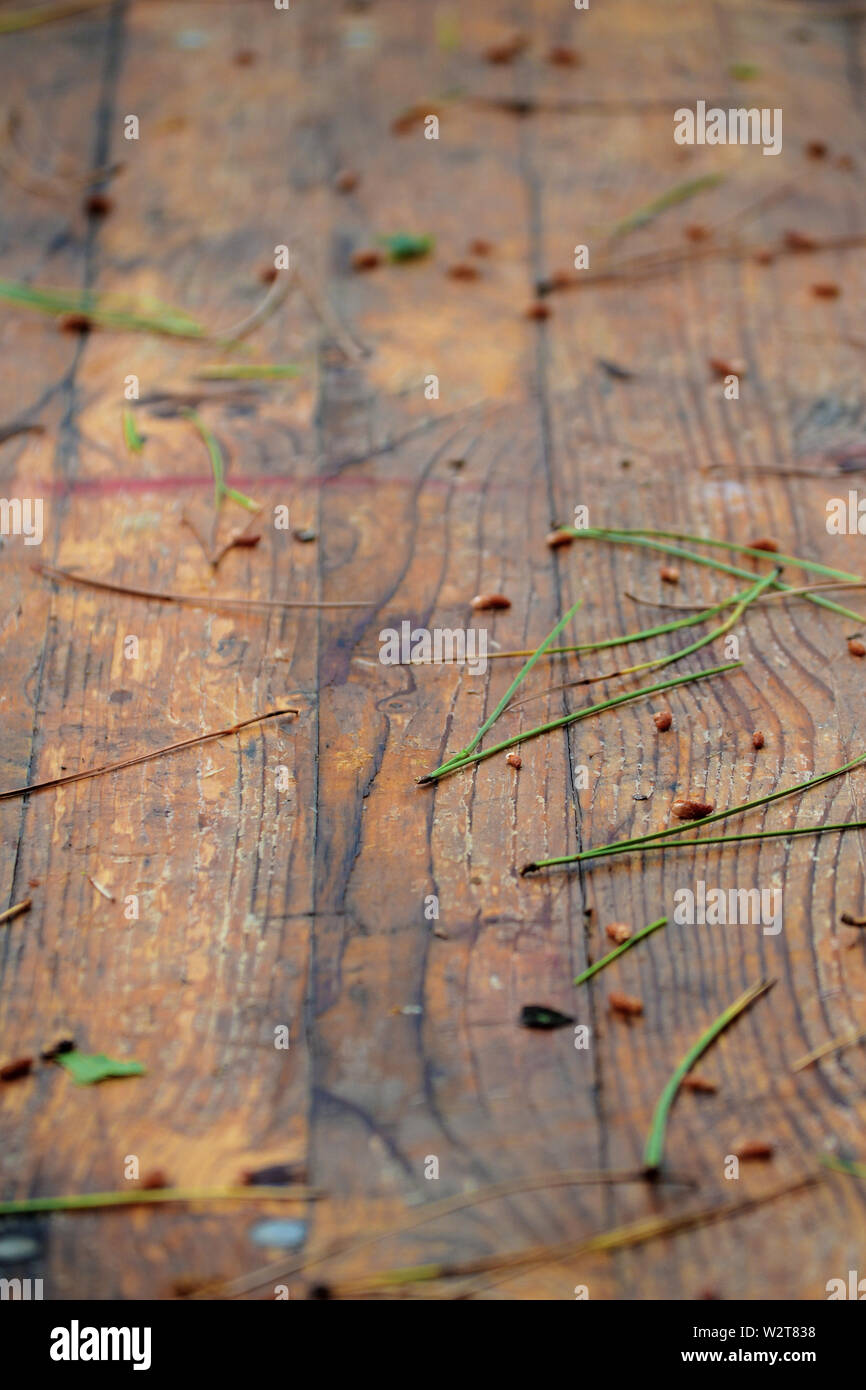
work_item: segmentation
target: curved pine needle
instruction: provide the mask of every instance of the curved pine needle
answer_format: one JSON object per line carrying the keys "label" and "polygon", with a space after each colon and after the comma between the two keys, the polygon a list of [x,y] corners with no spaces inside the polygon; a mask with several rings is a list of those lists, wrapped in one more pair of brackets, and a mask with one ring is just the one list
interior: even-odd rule
{"label": "curved pine needle", "polygon": [[32,905],[32,899],[29,897],[11,906],[0,914],[0,925],[7,924],[16,918],[29,910]]}
{"label": "curved pine needle", "polygon": [[248,718],[226,728],[191,737],[150,752],[99,767],[65,775],[42,782],[0,791],[0,801],[7,800],[67,785],[123,770],[210,741],[235,734],[250,726],[280,717],[296,716],[301,712],[294,708],[283,708]]}
{"label": "curved pine needle", "polygon": [[694,1064],[726,1028],[737,1018],[761,995],[772,987],[774,980],[765,980],[751,987],[723,1011],[691,1048],[679,1064],[662,1092],[656,1107],[644,1152],[644,1164],[647,1175],[654,1175],[662,1165],[666,1128],[669,1113],[682,1081]]}
{"label": "curved pine needle", "polygon": [[319,1199],[323,1194],[321,1190],[304,1186],[291,1187],[231,1186],[223,1188],[173,1188],[137,1189],[27,1198],[0,1202],[0,1215],[18,1215],[45,1212],[87,1210],[102,1208],[170,1203],[223,1201],[311,1201]]}
{"label": "curved pine needle", "polygon": [[[540,726],[513,736],[497,744],[463,758],[459,761],[454,760],[418,779],[418,785],[424,786],[433,784],[441,777],[470,766],[506,749],[513,747],[541,734],[565,727],[573,723],[641,697],[742,668],[743,663],[740,661],[696,672],[618,695],[604,701],[567,714]],[[540,861],[534,868],[554,861]]]}
{"label": "curved pine needle", "polygon": [[45,577],[103,591],[152,601],[176,603],[196,607],[253,611],[257,609],[276,610],[299,608],[308,609],[354,608],[372,606],[367,601],[312,601],[263,599],[180,594],[169,591],[150,590],[97,579],[37,562],[32,567]]}
{"label": "curved pine needle", "polygon": [[[598,539],[621,544],[632,544],[654,550],[741,578],[754,580],[754,574],[740,567],[681,548],[668,541],[658,540],[641,532],[596,528],[562,527],[558,528],[576,539]],[[807,595],[809,601],[838,613],[861,624],[866,622],[866,617],[833,602],[816,593]],[[771,587],[787,593],[792,588],[776,578]],[[755,553],[765,559],[784,559],[773,552],[757,551]],[[697,543],[704,543],[704,538],[694,538]],[[857,576],[844,576],[850,579]]]}
{"label": "curved pine needle", "polygon": [[584,983],[605,967],[638,943],[661,927],[666,925],[668,920],[666,916],[663,916],[642,929],[585,970],[574,979],[573,983],[576,987]]}
{"label": "curved pine needle", "polygon": [[[666,842],[676,835],[681,835],[687,827],[673,826],[664,829],[568,855],[534,862],[523,869],[524,873],[542,868],[556,866],[645,849],[655,848],[659,841]],[[694,823],[690,828],[697,829],[739,813],[800,793],[847,773],[866,762],[866,754],[862,754],[838,768],[812,778],[793,787],[785,788],[731,808],[713,813]],[[780,832],[763,832],[769,836],[794,835],[800,833],[820,833],[820,828],[804,828]],[[697,845],[711,841],[698,839],[676,843]],[[844,828],[854,828],[854,823],[845,823]]]}

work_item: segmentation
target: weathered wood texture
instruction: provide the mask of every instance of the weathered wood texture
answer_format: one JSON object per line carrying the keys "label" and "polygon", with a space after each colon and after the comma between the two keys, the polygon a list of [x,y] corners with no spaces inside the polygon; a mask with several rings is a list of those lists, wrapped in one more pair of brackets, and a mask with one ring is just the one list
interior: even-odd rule
{"label": "weathered wood texture", "polygon": [[[107,219],[85,218],[77,192],[41,198],[3,176],[0,267],[3,277],[161,298],[222,331],[250,312],[264,292],[257,276],[283,242],[330,315],[299,290],[247,343],[246,361],[301,361],[304,376],[200,407],[230,458],[230,481],[319,538],[305,545],[266,523],[259,548],[229,553],[215,582],[183,514],[207,523],[210,487],[206,450],[184,417],[137,408],[145,452],[128,456],[121,432],[124,377],[138,374],[143,395],[185,389],[218,348],[108,332],[72,337],[46,318],[3,306],[0,420],[36,418],[47,430],[1,446],[2,495],[46,498],[46,538],[38,551],[11,537],[2,549],[3,787],[91,767],[290,702],[300,717],[112,776],[2,805],[2,907],[31,894],[33,911],[0,930],[4,1059],[72,1034],[83,1049],[142,1060],[146,1077],[79,1089],[51,1066],[3,1089],[2,1195],[9,1197],[122,1187],[126,1155],[184,1185],[217,1185],[272,1161],[300,1163],[327,1196],[309,1211],[308,1249],[373,1233],[437,1197],[550,1171],[638,1166],[653,1106],[676,1061],[721,1008],[763,975],[779,981],[702,1064],[719,1093],[680,1097],[669,1128],[668,1163],[700,1186],[559,1187],[475,1206],[320,1268],[316,1277],[358,1276],[397,1263],[455,1260],[589,1235],[654,1212],[672,1215],[760,1193],[811,1170],[828,1143],[866,1159],[866,1073],[860,1048],[793,1075],[797,1056],[866,1021],[866,954],[838,918],[864,906],[861,836],[674,851],[522,880],[523,862],[666,824],[675,794],[704,791],[720,808],[829,768],[861,751],[862,668],[846,651],[847,622],[795,601],[754,610],[739,627],[743,672],[670,694],[673,730],[659,737],[647,701],[524,746],[519,773],[498,757],[429,791],[413,780],[467,740],[509,683],[514,664],[496,661],[485,675],[380,665],[378,633],[385,627],[485,625],[502,648],[535,646],[569,604],[584,599],[572,640],[594,640],[656,620],[625,593],[665,600],[657,556],[590,542],[551,552],[544,533],[583,503],[593,524],[672,527],[739,540],[774,535],[785,550],[862,572],[862,540],[827,536],[824,504],[858,482],[834,476],[835,458],[863,450],[863,250],[694,262],[650,282],[598,284],[551,296],[548,320],[526,318],[536,278],[570,266],[576,242],[602,251],[609,226],[684,178],[721,170],[725,183],[630,235],[622,250],[688,247],[686,224],[738,226],[748,244],[776,244],[787,229],[825,238],[863,231],[863,20],[794,5],[617,4],[578,12],[561,3],[459,5],[459,47],[437,45],[433,7],[419,3],[188,4],[138,0],[0,40],[0,79],[36,164],[83,170],[121,160]],[[475,1296],[565,1299],[585,1283],[592,1298],[813,1298],[862,1259],[866,1217],[862,1184],[833,1176],[814,1189],[712,1227],[622,1253],[547,1265]],[[44,1275],[46,1297],[169,1298],[178,1278],[236,1278],[276,1255],[251,1243],[257,1207],[212,1206],[40,1217],[40,1258],[12,1272]],[[648,923],[700,878],[710,886],[784,888],[784,928],[669,926],[576,994],[573,973],[607,948],[606,922]],[[27,565],[34,558],[149,588],[369,602],[369,608],[254,615],[185,609],[45,582]],[[699,97],[784,109],[784,153],[674,145],[672,110]],[[862,772],[729,830],[863,816]],[[351,252],[399,229],[433,233],[436,252],[419,263],[353,273]],[[592,1026],[592,1047],[515,1026],[523,1003],[548,1002]],[[559,715],[582,695],[557,691],[502,717],[507,734]],[[725,596],[733,580],[683,564],[678,603]],[[771,1141],[775,1157],[725,1181],[724,1157],[746,1137]],[[533,44],[513,66],[485,63],[482,50],[518,26]],[[493,246],[474,283],[445,274],[478,236]],[[726,401],[708,358],[743,358],[740,400]],[[611,988],[640,995],[645,1014],[629,1028],[606,1012]],[[438,142],[391,123],[417,104],[441,118]],[[537,666],[525,695],[576,677],[577,665],[565,659]],[[478,590],[505,591],[513,607],[473,619],[468,604]],[[480,95],[541,103],[526,116],[469,100]],[[579,49],[580,67],[550,65],[551,44]],[[334,192],[334,173],[348,166],[361,176],[355,193]],[[740,213],[783,184],[787,195],[746,219]],[[596,359],[627,365],[634,379],[612,380]],[[729,75],[738,61],[760,69],[748,84]],[[140,141],[122,139],[128,113],[140,117]],[[290,1025],[291,1050],[273,1048],[278,1025]],[[810,293],[823,280],[841,287],[832,301]],[[139,920],[123,917],[128,894],[140,897]]]}

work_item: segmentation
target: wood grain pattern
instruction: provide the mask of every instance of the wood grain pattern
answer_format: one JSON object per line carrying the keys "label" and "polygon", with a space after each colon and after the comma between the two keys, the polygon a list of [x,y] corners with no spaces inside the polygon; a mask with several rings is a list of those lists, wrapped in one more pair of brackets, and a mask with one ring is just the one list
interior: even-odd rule
{"label": "wood grain pattern", "polygon": [[[37,419],[47,430],[0,447],[1,494],[45,497],[45,540],[38,552],[9,537],[2,547],[2,788],[110,761],[289,703],[301,716],[116,775],[0,806],[0,909],[30,894],[33,910],[1,929],[3,1058],[32,1053],[66,1033],[86,1050],[142,1060],[145,1077],[79,1089],[53,1067],[3,1088],[2,1196],[120,1188],[127,1154],[184,1186],[221,1185],[270,1162],[296,1163],[327,1196],[306,1210],[308,1251],[364,1237],[417,1214],[419,1203],[549,1171],[636,1168],[656,1100],[679,1057],[727,1003],[764,975],[779,982],[700,1064],[719,1092],[681,1095],[669,1124],[668,1165],[699,1185],[571,1186],[528,1192],[465,1209],[319,1267],[311,1278],[355,1278],[394,1264],[462,1260],[590,1235],[654,1212],[671,1215],[764,1192],[811,1170],[828,1144],[865,1159],[866,1079],[859,1047],[792,1074],[802,1053],[864,1023],[866,954],[838,916],[864,910],[862,836],[666,851],[522,879],[521,864],[667,824],[675,795],[700,793],[723,808],[856,756],[863,670],[846,650],[847,621],[795,600],[754,609],[740,626],[741,673],[670,693],[673,729],[659,736],[646,700],[522,747],[519,773],[497,758],[424,790],[414,780],[467,741],[513,679],[513,663],[493,661],[486,674],[379,664],[382,628],[484,626],[500,648],[534,647],[579,597],[573,641],[594,641],[656,620],[626,594],[668,601],[653,554],[589,541],[550,551],[544,534],[584,504],[594,525],[676,528],[741,541],[773,535],[784,550],[862,573],[861,538],[828,536],[824,505],[859,482],[835,469],[863,448],[863,250],[695,261],[647,282],[589,285],[549,297],[550,318],[527,319],[537,280],[571,265],[576,242],[602,249],[609,226],[684,179],[720,170],[726,182],[628,236],[623,252],[688,246],[686,224],[733,225],[750,245],[776,245],[789,229],[820,238],[866,233],[862,186],[863,35],[857,24],[799,5],[622,4],[578,13],[552,2],[460,6],[458,48],[438,46],[432,7],[397,2],[268,6],[137,0],[0,40],[0,68],[37,163],[84,170],[122,160],[108,218],[85,218],[76,192],[45,200],[3,178],[0,272],[6,278],[160,298],[220,332],[256,308],[276,245],[287,243],[305,282],[246,344],[242,361],[300,361],[304,375],[199,406],[227,454],[230,481],[263,504],[262,543],[227,555],[214,579],[185,518],[210,523],[208,454],[179,409],[138,406],[144,454],[126,454],[121,427],[124,377],[137,374],[143,397],[186,390],[217,348],[142,335],[60,333],[52,321],[3,305],[0,420]],[[474,1297],[568,1300],[585,1283],[592,1299],[814,1298],[861,1259],[866,1214],[862,1183],[831,1176],[816,1187],[701,1231],[489,1281]],[[37,1233],[39,1258],[4,1272],[44,1276],[47,1298],[167,1298],[181,1279],[235,1279],[278,1255],[251,1242],[258,1210],[205,1206],[58,1215],[2,1224]],[[606,922],[644,926],[700,878],[710,886],[783,888],[784,928],[668,926],[576,993],[572,976],[607,949]],[[672,108],[705,95],[784,109],[784,153],[674,145]],[[45,582],[28,565],[33,558],[147,588],[325,601],[366,599],[367,609],[213,614]],[[565,712],[582,696],[547,688],[603,668],[604,656],[539,663],[523,693],[540,697],[501,718],[507,736]],[[862,817],[862,772],[728,830]],[[432,257],[355,274],[351,254],[398,229],[435,235]],[[591,1048],[515,1025],[522,1004],[544,1001],[592,1027]],[[734,581],[683,563],[675,602],[720,599]],[[725,1180],[724,1156],[749,1137],[771,1141],[775,1156]],[[533,41],[513,66],[485,63],[484,48],[519,28]],[[740,400],[725,401],[709,358],[743,359]],[[448,277],[475,237],[492,243],[475,282]],[[439,141],[392,123],[418,104],[440,116]],[[641,997],[644,1016],[629,1027],[606,1010],[611,988]],[[278,504],[318,539],[304,544],[269,523]],[[479,591],[505,592],[509,610],[472,616]],[[552,44],[579,49],[580,67],[550,65]],[[356,192],[334,192],[343,168],[359,172]],[[141,140],[123,140],[125,114],[140,116]],[[597,359],[628,366],[632,380],[613,380]],[[754,82],[736,82],[731,64],[756,63]],[[810,293],[827,280],[842,290],[832,301]],[[140,919],[124,918],[126,895],[139,895]],[[742,215],[783,184],[784,198]]]}

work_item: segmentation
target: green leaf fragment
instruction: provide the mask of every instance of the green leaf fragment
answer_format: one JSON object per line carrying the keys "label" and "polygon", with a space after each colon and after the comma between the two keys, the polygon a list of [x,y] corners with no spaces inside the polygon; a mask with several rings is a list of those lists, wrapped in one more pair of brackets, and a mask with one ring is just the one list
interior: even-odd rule
{"label": "green leaf fragment", "polygon": [[76,1085],[91,1085],[107,1079],[144,1074],[145,1068],[139,1061],[122,1061],[110,1058],[103,1054],[86,1054],[76,1051],[59,1054],[56,1060],[70,1073]]}
{"label": "green leaf fragment", "polygon": [[402,232],[391,235],[379,237],[380,243],[386,247],[390,261],[402,261],[420,258],[428,254],[434,248],[434,238],[429,235],[418,235]]}

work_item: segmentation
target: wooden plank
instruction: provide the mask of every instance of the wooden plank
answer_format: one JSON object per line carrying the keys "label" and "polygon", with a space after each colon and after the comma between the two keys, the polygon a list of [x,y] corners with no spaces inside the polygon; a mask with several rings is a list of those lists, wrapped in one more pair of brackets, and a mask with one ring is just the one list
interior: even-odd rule
{"label": "wooden plank", "polygon": [[[57,1036],[146,1063],[145,1078],[77,1089],[53,1068],[2,1089],[9,1138],[0,1165],[4,1196],[122,1187],[127,1155],[185,1185],[226,1184],[242,1169],[289,1161],[327,1194],[307,1213],[310,1252],[414,1217],[419,1203],[549,1171],[637,1168],[653,1107],[676,1062],[716,1013],[758,977],[779,981],[701,1065],[719,1092],[679,1098],[669,1129],[669,1167],[700,1185],[553,1186],[469,1208],[347,1256],[314,1278],[360,1277],[391,1264],[476,1258],[758,1194],[809,1171],[829,1143],[862,1158],[864,1087],[859,1050],[793,1075],[797,1056],[862,1022],[864,960],[837,919],[860,908],[865,882],[860,835],[663,853],[522,879],[522,863],[667,824],[670,801],[687,789],[729,806],[855,757],[860,679],[845,620],[787,601],[753,611],[739,627],[743,672],[670,694],[673,730],[659,736],[644,701],[522,747],[519,772],[497,757],[430,790],[414,780],[467,741],[513,679],[513,663],[493,661],[485,674],[380,663],[383,629],[483,627],[502,649],[534,647],[578,597],[584,601],[570,640],[595,641],[655,619],[626,595],[669,599],[653,554],[586,541],[552,552],[544,533],[584,504],[594,525],[679,528],[741,541],[770,534],[788,551],[858,571],[859,538],[827,535],[824,504],[857,483],[833,475],[833,458],[863,447],[858,323],[863,251],[696,261],[650,282],[589,285],[549,297],[550,318],[527,319],[535,281],[570,265],[575,243],[603,245],[605,229],[684,179],[719,170],[726,182],[627,237],[629,251],[689,245],[684,226],[729,220],[757,245],[777,244],[787,229],[823,238],[864,227],[859,177],[837,158],[856,154],[851,26],[779,8],[677,6],[659,19],[637,3],[570,15],[546,0],[518,18],[533,44],[514,66],[485,63],[482,51],[516,26],[509,7],[468,7],[454,51],[437,46],[426,6],[258,8],[142,1],[0,41],[0,64],[40,75],[28,99],[78,168],[124,159],[104,223],[4,184],[2,275],[162,299],[222,331],[255,309],[275,246],[287,243],[304,282],[248,342],[244,361],[300,361],[302,377],[200,407],[227,453],[230,481],[263,505],[260,545],[228,554],[215,580],[184,517],[210,525],[208,454],[179,407],[137,407],[146,450],[127,455],[120,426],[125,377],[138,375],[143,396],[186,390],[215,347],[97,331],[79,340],[22,311],[3,308],[2,420],[31,410],[47,430],[3,445],[3,495],[46,495],[45,561],[151,588],[370,604],[259,616],[183,608],[46,583],[17,539],[5,544],[3,787],[112,761],[288,702],[300,717],[73,788],[1,804],[3,906],[31,892],[34,909],[3,930],[2,1035],[8,1056],[33,1053]],[[854,1267],[865,1221],[859,1185],[836,1179],[728,1222],[632,1250],[552,1264],[479,1289],[476,1297],[591,1298],[822,1298],[826,1280]],[[268,1205],[40,1217],[37,1226],[47,1297],[169,1297],[184,1279],[235,1279],[275,1256],[250,1240]],[[784,928],[669,926],[575,995],[573,974],[607,948],[606,922],[648,923],[700,878],[712,886],[784,888]],[[784,155],[678,147],[671,138],[672,106],[710,92],[784,108]],[[603,655],[539,664],[501,729],[513,734],[573,708],[574,692],[547,689],[609,665]],[[433,256],[357,274],[351,253],[398,229],[435,235]],[[853,818],[863,798],[857,773],[798,803],[796,824]],[[591,1027],[591,1047],[515,1025],[523,1003],[548,1002]],[[719,599],[734,581],[682,564],[677,603]],[[726,1180],[725,1156],[745,1137],[771,1141],[775,1157]],[[724,400],[710,357],[745,360],[739,401]],[[612,987],[641,996],[645,1014],[630,1027],[607,1012]],[[412,107],[439,115],[440,140],[392,125]],[[505,592],[510,609],[472,615],[473,594]],[[581,67],[548,64],[552,42],[580,49]],[[784,803],[742,826],[794,824]],[[281,503],[312,544],[270,524]],[[743,216],[774,185],[791,185],[784,199]],[[140,117],[141,141],[123,141],[122,115]],[[359,172],[355,193],[333,191],[343,168]],[[727,69],[748,60],[760,76],[738,84]],[[613,379],[598,358],[628,366],[633,379]],[[837,300],[810,293],[821,280],[839,283]],[[279,1025],[290,1026],[289,1051],[272,1046]],[[471,259],[479,280],[446,274]],[[250,1296],[274,1297],[270,1275]]]}

